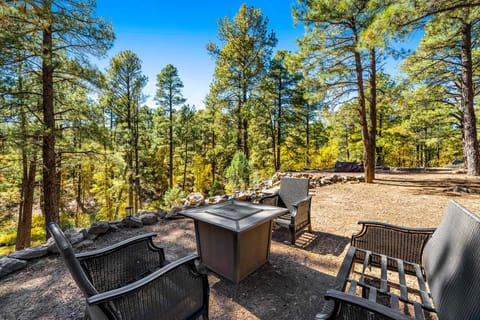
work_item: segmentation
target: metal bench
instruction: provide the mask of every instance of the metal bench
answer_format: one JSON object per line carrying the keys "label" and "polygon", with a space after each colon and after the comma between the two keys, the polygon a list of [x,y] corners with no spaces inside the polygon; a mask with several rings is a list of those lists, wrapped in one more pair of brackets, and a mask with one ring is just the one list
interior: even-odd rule
{"label": "metal bench", "polygon": [[336,279],[335,287],[325,294],[327,301],[321,313],[316,315],[316,319],[411,319],[470,320],[480,319],[480,218],[453,201],[449,201],[447,208],[441,223],[436,229],[414,229],[373,222],[360,222],[363,227],[359,233],[352,236],[351,245],[345,257]]}

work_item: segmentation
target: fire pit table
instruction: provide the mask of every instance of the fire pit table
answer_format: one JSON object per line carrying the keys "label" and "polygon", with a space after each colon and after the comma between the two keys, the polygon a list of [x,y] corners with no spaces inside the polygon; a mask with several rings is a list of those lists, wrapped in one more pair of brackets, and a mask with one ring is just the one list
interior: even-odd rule
{"label": "fire pit table", "polygon": [[217,204],[184,210],[179,214],[194,219],[198,254],[203,262],[210,270],[235,283],[239,282],[265,264],[269,260],[272,224],[273,219],[288,212],[288,209],[236,200],[229,201]]}

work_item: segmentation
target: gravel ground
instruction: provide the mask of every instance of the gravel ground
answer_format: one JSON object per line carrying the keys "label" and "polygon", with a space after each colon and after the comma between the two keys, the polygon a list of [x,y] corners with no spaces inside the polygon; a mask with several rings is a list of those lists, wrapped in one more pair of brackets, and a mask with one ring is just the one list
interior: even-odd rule
{"label": "gravel ground", "polygon": [[[288,244],[288,235],[283,228],[273,231],[270,262],[236,286],[212,273],[209,274],[210,294],[210,319],[311,319],[322,309],[324,292],[331,287],[348,245],[351,234],[359,230],[358,220],[373,220],[413,227],[435,227],[440,221],[449,199],[453,199],[473,211],[480,214],[480,178],[467,177],[463,174],[439,172],[435,173],[399,173],[377,174],[375,184],[353,183],[334,184],[313,189],[312,216],[313,231],[302,233],[295,247]],[[54,255],[33,262],[25,269],[0,280],[0,320],[21,319],[83,319],[84,300],[59,257]],[[197,252],[192,220],[186,219],[163,220],[155,225],[133,230],[124,230],[102,236],[95,243],[95,248],[100,248],[136,234],[152,231],[157,233],[156,242],[166,250],[168,260],[172,260]],[[455,187],[468,188],[467,192],[453,192],[448,190]]]}

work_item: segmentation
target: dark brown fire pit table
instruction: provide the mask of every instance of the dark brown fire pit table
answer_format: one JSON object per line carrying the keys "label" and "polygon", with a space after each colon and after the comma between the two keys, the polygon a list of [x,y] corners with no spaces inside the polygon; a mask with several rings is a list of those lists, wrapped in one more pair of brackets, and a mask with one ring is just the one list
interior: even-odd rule
{"label": "dark brown fire pit table", "polygon": [[239,282],[269,261],[272,224],[273,219],[288,212],[288,209],[273,206],[256,204],[249,202],[234,200],[229,200],[222,203],[184,210],[179,214],[194,219],[197,245],[197,250],[203,264],[212,271],[235,283]]}

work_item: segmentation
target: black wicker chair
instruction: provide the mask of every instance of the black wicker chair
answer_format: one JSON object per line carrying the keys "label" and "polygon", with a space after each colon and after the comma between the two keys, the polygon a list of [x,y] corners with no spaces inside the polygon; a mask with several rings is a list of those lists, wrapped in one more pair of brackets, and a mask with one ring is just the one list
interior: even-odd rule
{"label": "black wicker chair", "polygon": [[194,319],[200,316],[208,320],[208,298],[209,294],[208,279],[204,268],[199,265],[198,257],[194,255],[183,258],[169,264],[165,259],[164,250],[156,246],[153,242],[154,233],[149,233],[131,238],[106,248],[84,253],[75,254],[69,241],[60,228],[56,223],[48,223],[48,230],[53,237],[62,256],[73,278],[86,298],[87,304],[85,318],[89,319]]}
{"label": "black wicker chair", "polygon": [[308,195],[309,185],[309,180],[304,178],[300,178],[282,177],[280,181],[280,188],[278,192],[260,199],[259,203],[283,207],[289,209],[289,213],[274,220],[278,225],[289,228],[291,239],[291,243],[295,245],[297,234],[297,232],[308,227],[308,231],[311,232],[311,217],[310,213],[311,209],[311,196]]}

